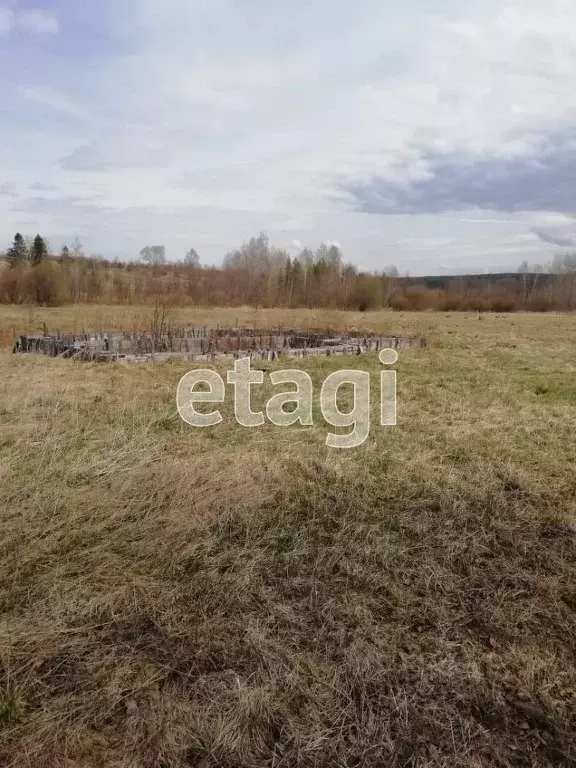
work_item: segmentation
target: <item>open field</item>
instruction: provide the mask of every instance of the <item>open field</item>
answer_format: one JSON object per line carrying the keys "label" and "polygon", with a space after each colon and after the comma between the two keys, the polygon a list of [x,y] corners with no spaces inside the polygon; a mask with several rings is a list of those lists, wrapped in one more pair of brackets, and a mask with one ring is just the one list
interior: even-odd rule
{"label": "open field", "polygon": [[[383,429],[374,421],[367,444],[350,452],[325,447],[327,428],[317,413],[316,427],[243,429],[233,423],[231,397],[223,405],[224,424],[199,431],[183,426],[175,410],[175,386],[189,367],[180,361],[156,366],[101,365],[9,354],[14,331],[95,329],[143,327],[151,309],[89,306],[51,309],[0,308],[0,589],[0,765],[133,768],[339,766],[460,766],[468,768],[575,765],[576,757],[576,316],[325,312],[273,310],[181,310],[173,319],[200,324],[349,328],[426,334],[430,348],[402,350],[398,364],[398,427]],[[299,360],[318,388],[328,372],[347,366],[380,373],[377,357]]]}
{"label": "open field", "polygon": [[[365,330],[383,334],[406,332],[439,335],[446,342],[445,335],[458,334],[460,343],[478,338],[498,338],[502,335],[521,342],[529,342],[531,338],[542,343],[546,339],[560,336],[566,340],[573,333],[576,326],[576,315],[558,315],[550,313],[516,314],[502,315],[484,314],[479,326],[477,313],[398,312],[392,311],[367,312],[363,313],[334,310],[318,310],[258,309],[244,308],[208,309],[175,308],[170,310],[170,318],[177,324],[234,326],[274,328],[354,330]],[[81,333],[84,329],[101,332],[113,330],[129,331],[146,329],[152,321],[153,306],[78,305],[50,308],[0,305],[0,346],[11,346],[18,333],[41,333],[45,324],[50,333],[56,331]]]}

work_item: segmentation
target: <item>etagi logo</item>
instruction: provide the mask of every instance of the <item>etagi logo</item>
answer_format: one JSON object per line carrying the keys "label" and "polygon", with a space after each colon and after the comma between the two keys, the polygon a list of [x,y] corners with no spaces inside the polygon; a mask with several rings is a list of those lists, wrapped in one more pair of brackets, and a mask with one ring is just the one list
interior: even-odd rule
{"label": "etagi logo", "polygon": [[[333,372],[324,381],[320,392],[319,403],[323,418],[330,426],[341,429],[352,428],[350,432],[344,434],[328,433],[325,444],[333,448],[354,448],[363,444],[369,436],[371,419],[370,374],[355,368]],[[295,425],[313,426],[313,381],[305,371],[291,369],[270,372],[272,386],[291,384],[296,386],[295,390],[274,395],[266,404],[266,414],[270,422],[279,427],[287,427]],[[224,421],[220,411],[200,412],[193,407],[199,403],[225,403],[225,383],[217,372],[205,368],[188,372],[180,381],[177,390],[177,407],[182,420],[193,427],[213,427]],[[251,369],[250,357],[235,361],[234,369],[227,372],[227,384],[234,386],[234,410],[237,423],[246,428],[260,427],[265,424],[264,412],[252,412],[251,401],[251,387],[264,384],[264,372]],[[380,375],[380,426],[396,426],[396,370],[383,370]],[[348,413],[340,410],[338,403],[339,390],[346,385],[352,385],[354,394],[353,407]],[[384,366],[394,365],[399,359],[395,349],[383,349],[378,356]],[[292,406],[290,410],[284,410],[288,404]]]}

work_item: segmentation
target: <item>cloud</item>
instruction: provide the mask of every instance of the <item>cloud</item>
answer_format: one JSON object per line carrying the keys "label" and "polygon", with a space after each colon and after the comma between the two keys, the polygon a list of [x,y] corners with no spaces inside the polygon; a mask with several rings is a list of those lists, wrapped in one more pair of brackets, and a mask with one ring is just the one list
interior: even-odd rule
{"label": "cloud", "polygon": [[63,93],[50,86],[39,86],[33,87],[25,86],[18,89],[19,95],[24,99],[35,103],[52,111],[60,112],[71,117],[83,119],[86,117],[85,113],[73,100],[69,98]]}
{"label": "cloud", "polygon": [[458,222],[469,223],[494,224],[498,225],[507,224],[512,224],[523,223],[518,220],[513,219],[509,218],[504,219],[480,218],[459,218]]}
{"label": "cloud", "polygon": [[55,16],[49,12],[39,9],[33,9],[20,13],[17,17],[17,24],[21,29],[34,34],[41,35],[47,34],[54,35],[58,33],[60,28],[59,22]]}
{"label": "cloud", "polygon": [[549,244],[561,247],[572,247],[576,246],[576,236],[573,235],[563,234],[556,232],[533,228],[531,231],[542,241]]}
{"label": "cloud", "polygon": [[159,168],[168,166],[174,152],[173,143],[158,135],[151,126],[142,123],[138,124],[127,124],[117,135],[95,139],[89,143],[79,145],[71,152],[61,157],[59,163],[60,167],[65,170],[90,172],[120,169],[147,168]]}
{"label": "cloud", "polygon": [[478,157],[464,154],[428,153],[423,155],[423,163],[427,173],[418,179],[400,182],[376,178],[369,181],[353,184],[346,189],[356,209],[367,213],[380,213],[425,214],[467,210],[476,208],[507,213],[523,211],[573,211],[576,207],[574,192],[574,180],[576,176],[576,128],[542,137],[533,149],[525,154],[505,157],[492,155]]}
{"label": "cloud", "polygon": [[299,251],[302,251],[303,247],[302,243],[299,239],[294,239],[291,244],[291,246],[295,249]]}
{"label": "cloud", "polygon": [[[345,256],[372,270],[394,262],[402,269],[432,271],[438,259],[453,270],[486,263],[506,269],[525,258],[542,261],[550,246],[534,233],[529,241],[516,238],[532,229],[557,232],[556,225],[539,220],[540,212],[571,211],[569,175],[575,171],[571,132],[576,126],[576,48],[571,31],[576,23],[574,0],[485,0],[480,9],[468,0],[443,0],[430,16],[421,0],[395,4],[364,0],[296,0],[288,6],[256,0],[137,0],[80,4],[65,0],[46,2],[0,0],[14,8],[30,3],[55,9],[66,25],[66,47],[44,41],[25,51],[23,27],[18,23],[2,43],[3,103],[11,119],[0,121],[0,142],[12,148],[2,167],[6,178],[17,179],[20,191],[42,179],[65,191],[70,199],[56,208],[54,190],[32,188],[27,194],[47,193],[33,203],[48,236],[74,228],[94,236],[94,251],[132,254],[135,246],[171,237],[175,255],[197,244],[204,263],[216,262],[225,251],[263,228],[279,246],[289,248],[293,240],[317,245],[327,233],[333,241],[345,243]],[[0,236],[13,231],[13,210],[0,205]],[[101,206],[79,202],[100,195]]]}
{"label": "cloud", "polygon": [[75,216],[108,214],[112,209],[94,204],[93,199],[79,196],[69,195],[55,198],[38,196],[32,197],[21,201],[16,208],[17,212],[22,212],[40,215],[69,218],[73,218]]}
{"label": "cloud", "polygon": [[[307,209],[342,209],[344,202],[333,194],[340,189],[358,191],[382,212],[448,210],[449,194],[435,207],[402,196],[402,186],[419,192],[432,174],[451,171],[450,164],[488,173],[488,166],[475,169],[475,163],[493,157],[495,165],[527,154],[541,135],[558,124],[576,120],[576,104],[571,73],[576,65],[576,51],[567,34],[565,19],[576,15],[568,0],[553,0],[546,10],[534,0],[509,1],[502,10],[491,0],[480,14],[459,2],[430,18],[418,13],[413,2],[394,12],[375,9],[374,2],[359,0],[353,11],[344,3],[321,0],[313,4],[297,2],[290,13],[253,2],[240,6],[225,0],[214,4],[172,0],[143,0],[138,20],[145,43],[123,71],[125,101],[114,124],[63,157],[62,168],[82,172],[142,168],[176,168],[193,193],[234,193],[239,201],[254,197],[282,207],[289,200],[304,216]],[[252,22],[255,18],[267,33],[255,49]],[[374,180],[391,188],[392,199],[388,207],[375,185]],[[456,211],[477,206],[475,201],[455,199]],[[189,28],[196,29],[202,44],[190,47]],[[401,52],[394,61],[382,56],[382,48]],[[486,201],[495,210],[505,210],[494,201]],[[488,193],[476,195],[483,205]]]}
{"label": "cloud", "polygon": [[12,29],[14,24],[14,16],[13,12],[9,9],[0,7],[0,35],[5,35],[9,33]]}
{"label": "cloud", "polygon": [[32,191],[39,192],[54,192],[58,191],[58,187],[54,185],[50,184],[46,184],[41,182],[35,182],[28,185],[28,189]]}
{"label": "cloud", "polygon": [[415,237],[404,238],[398,243],[401,245],[415,250],[430,251],[435,251],[437,252],[444,249],[448,246],[454,245],[455,240],[452,238],[437,238]]}
{"label": "cloud", "polygon": [[16,185],[10,182],[0,183],[0,196],[7,197],[17,197]]}
{"label": "cloud", "polygon": [[18,29],[26,33],[37,35],[54,35],[58,33],[60,29],[60,25],[58,19],[50,12],[39,9],[32,9],[20,12],[14,11],[10,8],[0,7],[0,35],[7,35]]}

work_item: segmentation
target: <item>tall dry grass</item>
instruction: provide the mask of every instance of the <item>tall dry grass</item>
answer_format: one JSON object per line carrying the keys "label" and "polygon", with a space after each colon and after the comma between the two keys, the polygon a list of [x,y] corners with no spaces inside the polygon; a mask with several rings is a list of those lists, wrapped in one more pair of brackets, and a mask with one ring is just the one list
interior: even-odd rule
{"label": "tall dry grass", "polygon": [[[389,430],[373,429],[366,445],[352,452],[332,452],[323,445],[327,427],[247,430],[234,426],[231,401],[224,404],[225,423],[209,431],[183,428],[174,409],[175,385],[186,368],[180,363],[146,367],[104,366],[5,354],[0,357],[0,610],[0,764],[8,766],[111,766],[115,768],[207,766],[566,766],[574,764],[575,723],[576,449],[574,318],[376,315],[362,317],[373,328],[383,328],[394,319],[404,330],[427,331],[433,343],[428,350],[405,350],[399,361],[399,427]],[[328,371],[358,361],[332,358],[305,362],[317,388]],[[337,315],[330,324],[355,325],[357,316]],[[376,376],[378,360],[364,357],[360,364]],[[293,320],[303,326],[314,321],[307,314]],[[210,320],[230,322],[226,311]],[[63,327],[73,316],[57,315]]]}

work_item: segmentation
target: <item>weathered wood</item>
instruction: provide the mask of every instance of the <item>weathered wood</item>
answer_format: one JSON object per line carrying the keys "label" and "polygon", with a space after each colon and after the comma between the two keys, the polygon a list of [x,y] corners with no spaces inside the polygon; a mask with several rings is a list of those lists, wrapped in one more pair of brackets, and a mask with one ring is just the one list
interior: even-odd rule
{"label": "weathered wood", "polygon": [[257,353],[262,359],[274,360],[281,354],[300,357],[322,354],[360,354],[379,351],[385,348],[427,348],[429,340],[419,335],[385,335],[369,334],[353,331],[337,334],[332,331],[295,331],[291,329],[225,328],[209,328],[181,327],[177,329],[161,323],[156,329],[143,331],[94,333],[79,336],[57,332],[54,336],[46,335],[20,335],[14,345],[14,351],[68,357],[87,360],[110,360],[121,359],[132,360],[140,357],[164,359],[168,356],[202,360],[209,356],[238,358],[243,354]]}

